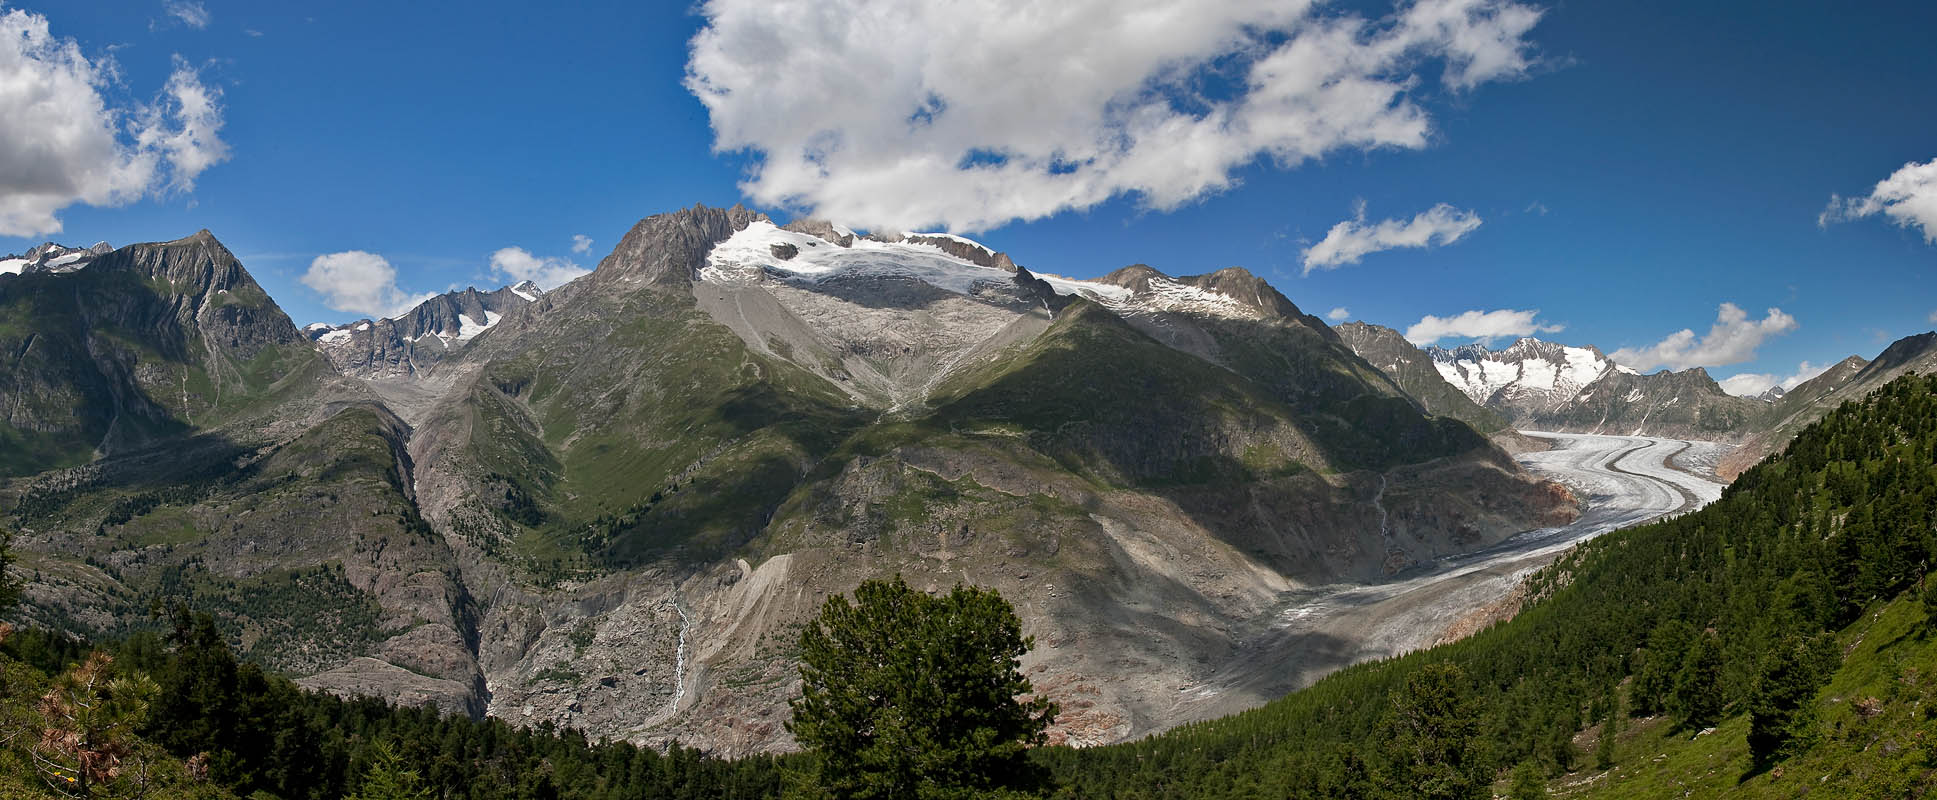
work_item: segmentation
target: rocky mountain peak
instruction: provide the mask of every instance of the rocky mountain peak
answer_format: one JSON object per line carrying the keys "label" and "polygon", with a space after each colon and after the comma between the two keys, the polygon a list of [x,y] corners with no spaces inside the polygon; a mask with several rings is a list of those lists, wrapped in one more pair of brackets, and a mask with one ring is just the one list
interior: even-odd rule
{"label": "rocky mountain peak", "polygon": [[1170,280],[1169,276],[1158,270],[1147,265],[1139,263],[1123,267],[1097,279],[1096,282],[1117,286],[1136,292],[1149,291],[1151,280]]}
{"label": "rocky mountain peak", "polygon": [[[1299,320],[1306,317],[1298,307],[1266,281],[1242,267],[1234,266],[1203,275],[1178,278],[1179,282],[1222,294],[1232,298],[1271,317]],[[1320,328],[1330,329],[1321,323]]]}
{"label": "rocky mountain peak", "polygon": [[311,324],[302,331],[343,374],[369,378],[411,375],[430,368],[448,354],[494,326],[510,311],[536,302],[545,294],[534,282],[526,281],[485,293],[472,286],[436,296],[395,317],[378,320],[363,319],[341,325]]}
{"label": "rocky mountain peak", "polygon": [[737,204],[726,210],[697,205],[675,212],[650,216],[637,223],[623,238],[613,252],[601,261],[590,278],[594,284],[628,284],[689,287],[713,246],[756,221],[769,221],[766,216]]}
{"label": "rocky mountain peak", "polygon": [[104,241],[87,248],[70,247],[50,241],[29,249],[26,253],[0,258],[0,275],[9,274],[64,273],[77,271],[87,266],[100,256],[111,252],[114,248]]}

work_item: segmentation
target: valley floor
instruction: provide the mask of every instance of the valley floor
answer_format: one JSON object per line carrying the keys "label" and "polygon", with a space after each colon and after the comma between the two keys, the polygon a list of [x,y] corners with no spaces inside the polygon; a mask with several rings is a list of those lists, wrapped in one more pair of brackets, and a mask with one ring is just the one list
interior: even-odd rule
{"label": "valley floor", "polygon": [[1517,456],[1532,473],[1567,484],[1582,499],[1583,515],[1571,525],[1526,531],[1496,545],[1409,571],[1379,584],[1334,584],[1291,593],[1278,613],[1261,620],[1239,653],[1209,678],[1180,692],[1175,720],[1182,723],[1233,714],[1304,687],[1345,666],[1409,652],[1463,636],[1511,614],[1518,604],[1517,590],[1527,576],[1578,543],[1611,531],[1694,510],[1719,498],[1724,486],[1711,471],[1728,446],[1663,438],[1522,431],[1527,435],[1553,441],[1553,449]]}

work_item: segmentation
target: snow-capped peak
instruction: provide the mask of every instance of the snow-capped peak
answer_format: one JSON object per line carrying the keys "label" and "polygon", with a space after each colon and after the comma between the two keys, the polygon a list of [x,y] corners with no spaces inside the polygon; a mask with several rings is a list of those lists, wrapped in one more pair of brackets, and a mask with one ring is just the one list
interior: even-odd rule
{"label": "snow-capped peak", "polygon": [[107,242],[101,242],[87,248],[71,247],[52,242],[48,242],[28,250],[25,254],[8,256],[0,259],[0,274],[68,273],[84,268],[96,258],[114,250]]}
{"label": "snow-capped peak", "polygon": [[1445,379],[1478,403],[1484,404],[1491,398],[1502,393],[1509,398],[1558,404],[1578,395],[1583,389],[1611,371],[1625,371],[1595,348],[1569,346],[1528,337],[1517,340],[1505,350],[1493,351],[1483,345],[1471,344],[1451,349],[1434,347],[1429,350],[1435,367]]}
{"label": "snow-capped peak", "polygon": [[535,302],[543,292],[534,282],[527,280],[508,287],[510,292],[529,302]]}
{"label": "snow-capped peak", "polygon": [[[911,278],[957,294],[972,295],[979,284],[1010,284],[1017,278],[1007,258],[973,239],[945,233],[922,233],[853,239],[847,247],[828,241],[824,236],[784,229],[760,219],[713,247],[698,277],[702,282],[749,283],[768,278],[810,284],[846,276],[873,275]],[[1107,280],[1078,280],[1030,270],[1059,295],[1082,297],[1124,313],[1176,312],[1258,319],[1264,312],[1223,292],[1197,286],[1144,267],[1133,286]],[[964,253],[986,264],[963,258]]]}

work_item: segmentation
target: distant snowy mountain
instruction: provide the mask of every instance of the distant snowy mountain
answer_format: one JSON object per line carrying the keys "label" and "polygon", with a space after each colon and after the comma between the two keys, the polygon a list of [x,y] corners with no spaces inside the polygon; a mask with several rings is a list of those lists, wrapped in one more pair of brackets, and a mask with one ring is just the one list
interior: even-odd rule
{"label": "distant snowy mountain", "polygon": [[1505,414],[1517,428],[1626,435],[1652,435],[1733,442],[1753,434],[1766,415],[1769,401],[1729,395],[1701,368],[1643,374],[1614,362],[1596,347],[1578,347],[1524,337],[1499,352],[1478,344],[1429,349],[1436,369],[1446,380],[1482,406]]}
{"label": "distant snowy mountain", "polygon": [[86,266],[100,256],[112,252],[114,248],[104,241],[87,248],[76,248],[48,242],[31,249],[24,254],[7,256],[0,259],[0,275],[13,274],[63,273],[76,271]]}
{"label": "distant snowy mountain", "polygon": [[1504,350],[1494,351],[1477,343],[1450,349],[1435,347],[1428,349],[1435,367],[1446,380],[1482,406],[1505,407],[1534,412],[1551,411],[1577,397],[1581,391],[1613,370],[1637,375],[1636,371],[1616,364],[1596,348],[1570,346],[1523,337]]}
{"label": "distant snowy mountain", "polygon": [[303,331],[342,373],[368,378],[407,376],[427,368],[448,354],[499,323],[511,309],[535,303],[544,293],[536,284],[527,281],[486,293],[472,288],[436,296],[396,317],[377,320],[364,319],[341,325],[316,323],[303,327]]}

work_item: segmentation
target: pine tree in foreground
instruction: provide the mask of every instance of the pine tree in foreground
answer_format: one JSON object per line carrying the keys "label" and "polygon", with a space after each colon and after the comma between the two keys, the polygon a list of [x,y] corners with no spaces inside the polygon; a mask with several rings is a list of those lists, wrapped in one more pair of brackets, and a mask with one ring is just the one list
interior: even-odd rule
{"label": "pine tree in foreground", "polygon": [[1019,660],[1031,645],[1010,605],[994,591],[960,586],[939,597],[914,590],[898,576],[891,581],[867,581],[854,591],[854,603],[840,596],[831,597],[801,637],[803,694],[792,703],[793,716],[786,727],[817,759],[800,793],[831,798],[932,799],[1022,795],[1042,789],[1045,774],[1028,759],[1028,748],[1044,742],[1044,732],[1059,709],[1053,703],[1033,695],[1029,680],[1020,673]]}

